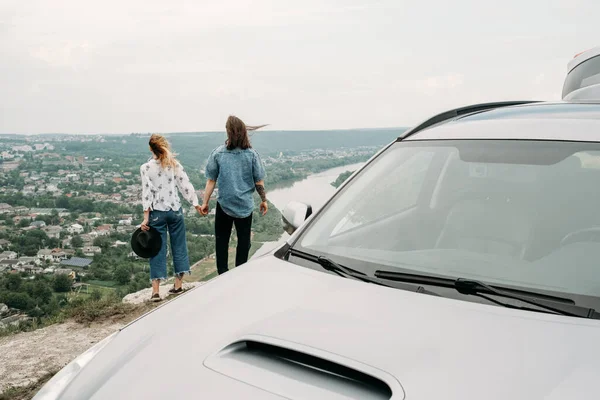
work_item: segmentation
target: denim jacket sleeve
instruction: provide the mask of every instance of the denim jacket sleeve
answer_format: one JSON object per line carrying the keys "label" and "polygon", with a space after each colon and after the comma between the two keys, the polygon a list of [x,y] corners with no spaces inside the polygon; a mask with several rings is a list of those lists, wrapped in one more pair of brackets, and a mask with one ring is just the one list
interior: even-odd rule
{"label": "denim jacket sleeve", "polygon": [[252,162],[253,173],[254,183],[264,180],[266,176],[266,173],[263,165],[259,155],[256,151],[253,151],[253,164]]}

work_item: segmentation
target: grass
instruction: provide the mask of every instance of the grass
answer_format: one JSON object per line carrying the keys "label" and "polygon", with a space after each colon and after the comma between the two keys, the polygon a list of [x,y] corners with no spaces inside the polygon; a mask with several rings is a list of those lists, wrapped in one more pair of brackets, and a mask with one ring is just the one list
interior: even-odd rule
{"label": "grass", "polygon": [[[191,274],[185,277],[184,281],[188,282],[207,281],[217,276],[216,262],[216,258],[205,258],[192,266],[191,270]],[[235,268],[235,247],[230,247],[229,251],[228,262],[229,269]],[[249,255],[250,259],[262,245],[260,242],[252,242],[252,246]],[[232,246],[236,245],[232,240]]]}
{"label": "grass", "polygon": [[72,318],[75,322],[87,324],[104,320],[109,318],[116,319],[124,318],[131,314],[135,306],[130,304],[123,303],[116,295],[103,296],[99,301],[88,297],[78,297],[71,299],[65,310],[65,317]]}
{"label": "grass", "polygon": [[28,400],[32,398],[39,391],[43,385],[49,381],[58,371],[51,371],[42,376],[38,381],[27,386],[19,387],[11,387],[4,391],[0,396],[0,400]]}
{"label": "grass", "polygon": [[113,281],[89,280],[91,281],[84,282],[94,286],[95,286],[111,288],[115,288],[118,286],[119,286],[117,282]]}

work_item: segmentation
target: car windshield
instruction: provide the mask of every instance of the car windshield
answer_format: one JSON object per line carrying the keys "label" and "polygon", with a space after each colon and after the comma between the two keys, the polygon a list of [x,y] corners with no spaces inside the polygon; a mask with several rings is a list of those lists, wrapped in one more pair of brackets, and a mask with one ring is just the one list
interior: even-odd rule
{"label": "car windshield", "polygon": [[494,284],[585,296],[600,297],[600,151],[599,143],[510,140],[447,140],[443,141],[411,141],[395,143],[355,176],[316,216],[294,244],[294,248],[334,259],[354,269],[371,274],[377,269],[475,279]]}

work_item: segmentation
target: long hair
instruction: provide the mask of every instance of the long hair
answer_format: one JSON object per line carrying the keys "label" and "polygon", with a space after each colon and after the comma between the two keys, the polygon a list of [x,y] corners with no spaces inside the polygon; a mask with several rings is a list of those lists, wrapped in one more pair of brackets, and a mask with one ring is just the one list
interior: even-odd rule
{"label": "long hair", "polygon": [[177,164],[175,156],[171,150],[170,144],[163,135],[156,134],[152,134],[149,141],[149,145],[153,153],[161,165],[165,169],[169,167],[175,168]]}
{"label": "long hair", "polygon": [[247,126],[242,120],[235,116],[229,116],[226,123],[227,139],[225,143],[228,150],[232,150],[236,148],[247,149],[252,147],[249,138],[248,131],[254,131],[268,125],[252,126]]}

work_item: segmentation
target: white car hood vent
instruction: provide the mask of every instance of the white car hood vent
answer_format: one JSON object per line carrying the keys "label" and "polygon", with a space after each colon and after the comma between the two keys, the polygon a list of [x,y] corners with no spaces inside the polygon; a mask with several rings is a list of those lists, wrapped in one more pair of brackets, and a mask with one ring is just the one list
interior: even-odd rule
{"label": "white car hood vent", "polygon": [[205,360],[204,365],[208,368],[237,380],[285,398],[297,400],[325,398],[329,399],[398,400],[404,398],[404,392],[397,380],[390,375],[374,368],[339,356],[297,344],[262,336],[248,336],[229,345]]}

